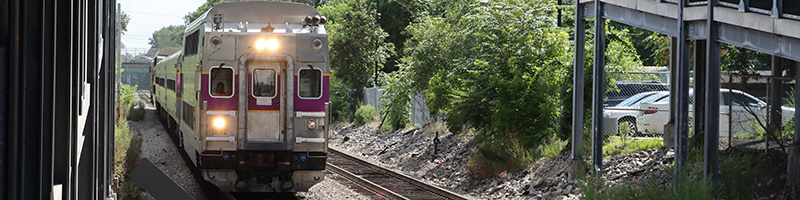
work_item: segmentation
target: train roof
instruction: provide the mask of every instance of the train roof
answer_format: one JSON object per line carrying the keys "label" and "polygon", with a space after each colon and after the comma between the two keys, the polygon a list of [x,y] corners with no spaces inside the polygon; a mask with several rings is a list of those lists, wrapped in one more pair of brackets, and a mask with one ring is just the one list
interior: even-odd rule
{"label": "train roof", "polygon": [[241,22],[282,24],[287,23],[301,23],[306,16],[310,16],[319,15],[319,12],[314,8],[306,4],[290,2],[270,1],[249,1],[245,2],[224,2],[217,5],[210,9],[187,27],[187,31],[192,30],[202,23],[213,23],[215,14],[223,14],[223,22],[233,22],[237,23]]}
{"label": "train roof", "polygon": [[175,52],[169,56],[163,59],[157,61],[156,65],[158,65],[165,62],[175,59],[181,55],[182,53],[182,49]]}

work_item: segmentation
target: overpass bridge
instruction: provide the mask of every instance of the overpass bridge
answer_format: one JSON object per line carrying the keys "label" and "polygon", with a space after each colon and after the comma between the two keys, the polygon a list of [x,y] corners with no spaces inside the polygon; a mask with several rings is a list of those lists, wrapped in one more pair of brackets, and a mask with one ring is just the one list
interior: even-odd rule
{"label": "overpass bridge", "polygon": [[[771,55],[773,72],[780,72],[784,62],[791,62],[793,67],[800,67],[800,1],[783,0],[579,0],[575,5],[575,48],[573,98],[573,159],[582,158],[580,147],[582,147],[584,90],[586,25],[587,19],[594,18],[594,51],[592,101],[591,122],[592,146],[592,167],[598,177],[602,172],[603,117],[603,105],[605,81],[605,22],[609,20],[661,33],[672,37],[671,44],[671,91],[672,123],[666,126],[675,129],[665,135],[675,138],[676,165],[680,168],[687,162],[688,152],[689,120],[689,86],[693,84],[695,93],[704,95],[694,95],[693,131],[705,133],[704,175],[716,183],[718,173],[719,115],[705,113],[719,113],[719,106],[705,106],[721,104],[719,98],[705,98],[720,93],[720,44],[727,44]],[[795,126],[794,140],[790,148],[787,164],[788,177],[787,184],[800,187],[800,126]],[[690,83],[690,61],[696,68],[694,82]],[[690,49],[690,41],[695,41],[695,59],[691,60]],[[795,123],[800,125],[800,112],[795,112]],[[800,81],[795,81],[795,92],[800,92]],[[800,106],[800,96],[796,96],[794,101]],[[800,70],[795,70],[797,79],[800,80]]]}

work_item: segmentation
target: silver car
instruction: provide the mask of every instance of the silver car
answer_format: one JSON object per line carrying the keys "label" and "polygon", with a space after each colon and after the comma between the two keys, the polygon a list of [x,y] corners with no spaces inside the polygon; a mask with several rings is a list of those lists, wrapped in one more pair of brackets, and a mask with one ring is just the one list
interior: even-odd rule
{"label": "silver car", "polygon": [[639,108],[640,104],[653,102],[661,100],[665,98],[670,94],[666,91],[656,91],[654,92],[645,92],[637,94],[621,102],[615,106],[611,107],[606,107],[604,110],[604,116],[607,118],[611,118],[615,119],[618,123],[619,127],[628,127],[628,136],[634,136],[639,132],[637,126],[637,116],[639,112]]}

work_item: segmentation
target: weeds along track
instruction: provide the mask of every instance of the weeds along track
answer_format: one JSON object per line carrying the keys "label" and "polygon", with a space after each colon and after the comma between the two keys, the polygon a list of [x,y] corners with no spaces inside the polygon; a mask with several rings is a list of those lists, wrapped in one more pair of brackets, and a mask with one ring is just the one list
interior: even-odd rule
{"label": "weeds along track", "polygon": [[446,199],[461,200],[466,198],[460,195],[439,187],[428,184],[416,179],[358,158],[330,147],[327,162],[327,169],[332,172],[339,175],[365,189],[375,193],[382,197],[390,199]]}

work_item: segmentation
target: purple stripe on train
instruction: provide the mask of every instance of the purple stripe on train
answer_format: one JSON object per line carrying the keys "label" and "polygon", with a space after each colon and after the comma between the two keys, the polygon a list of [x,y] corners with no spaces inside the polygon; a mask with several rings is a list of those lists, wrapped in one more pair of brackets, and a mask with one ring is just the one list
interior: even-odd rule
{"label": "purple stripe on train", "polygon": [[[233,92],[233,96],[229,98],[212,98],[209,93],[208,73],[201,76],[203,81],[201,91],[202,101],[207,101],[208,108],[203,108],[206,110],[237,110],[238,96],[239,91],[237,90]],[[302,99],[297,95],[297,91],[295,90],[293,95],[294,97],[294,111],[315,112],[324,111],[324,103],[329,101],[329,83],[330,79],[329,76],[323,76],[323,94],[321,98],[317,99]],[[248,95],[248,109],[253,110],[279,110],[280,86],[277,92],[278,94],[273,100],[272,105],[268,106],[264,105],[256,105],[257,100],[252,95]],[[248,76],[248,87],[244,88],[250,93],[249,84],[252,79]],[[234,86],[240,88],[237,81],[234,81]],[[296,77],[294,77],[295,85],[297,85],[298,81]],[[238,80],[239,75],[235,75],[235,79]],[[280,84],[280,79],[277,83]]]}
{"label": "purple stripe on train", "polygon": [[[207,108],[203,108],[206,110],[237,110],[238,100],[238,90],[233,90],[233,96],[229,98],[211,98],[209,91],[209,81],[208,74],[202,74],[202,84],[201,91],[202,101],[207,101]],[[238,81],[233,81],[234,87],[238,87]],[[238,80],[238,73],[233,80]]]}
{"label": "purple stripe on train", "polygon": [[[322,93],[322,97],[319,99],[301,99],[297,94],[296,90],[294,95],[295,99],[294,111],[315,112],[319,112],[324,111],[324,103],[329,101],[329,84],[330,76],[323,76]],[[298,80],[295,76],[294,80],[296,85],[298,84]]]}

